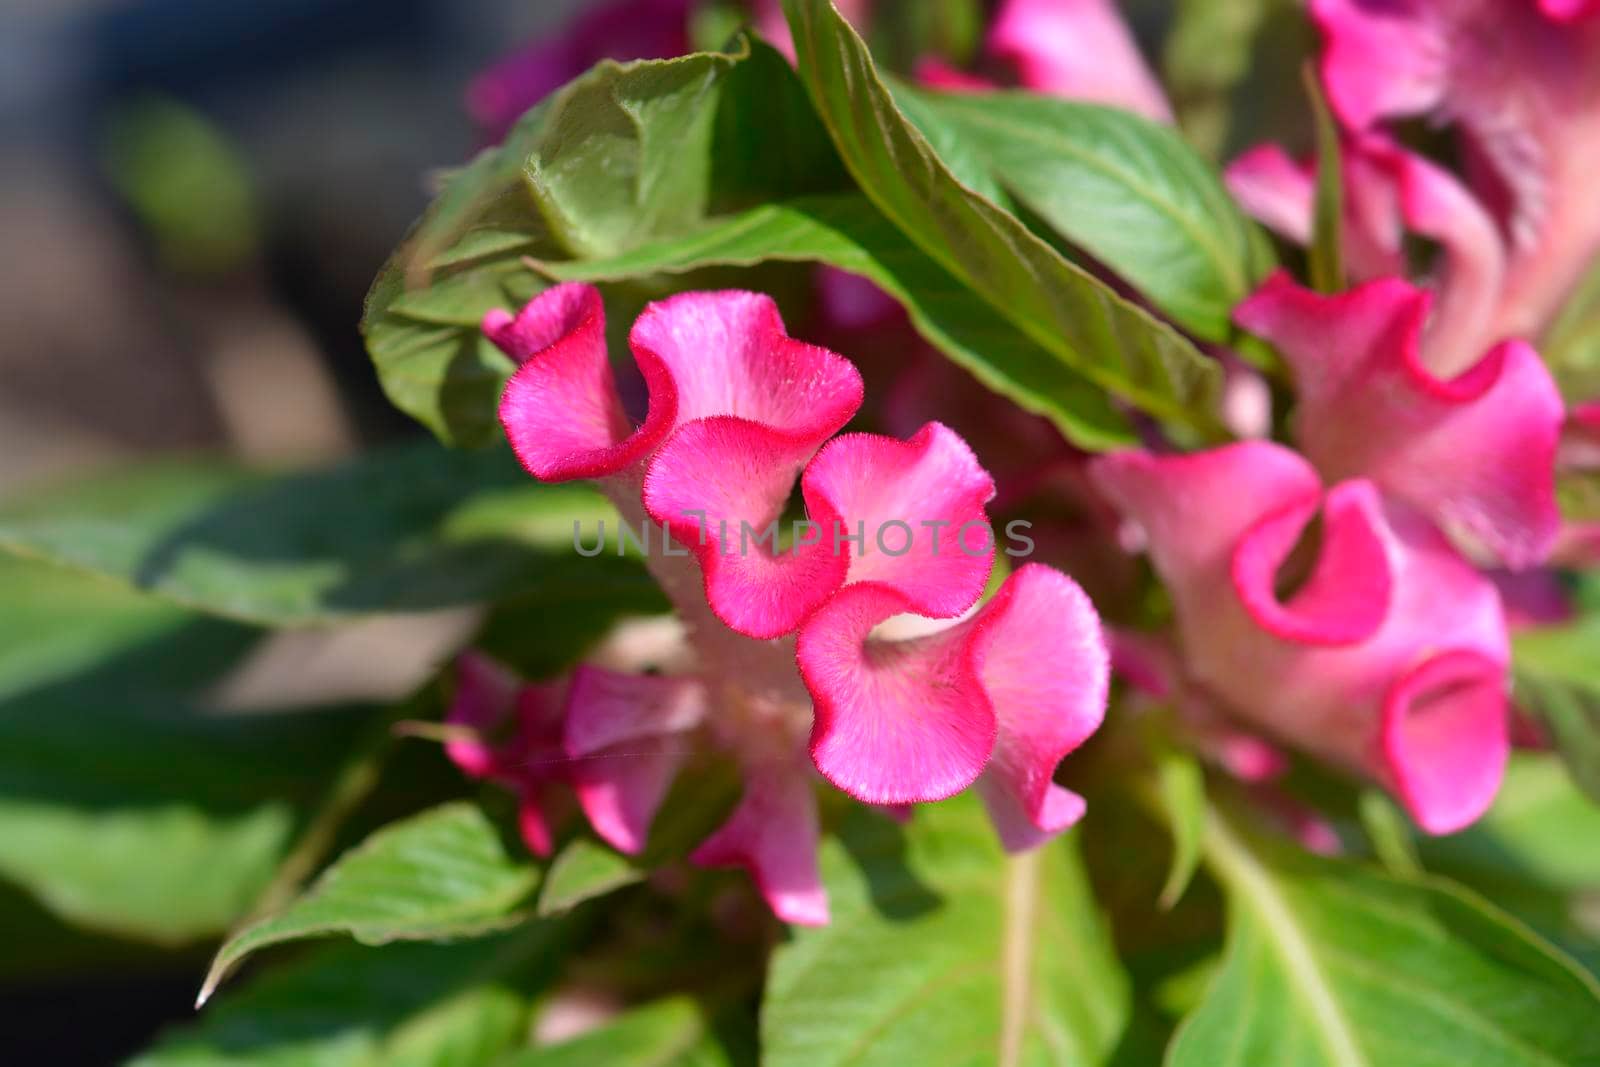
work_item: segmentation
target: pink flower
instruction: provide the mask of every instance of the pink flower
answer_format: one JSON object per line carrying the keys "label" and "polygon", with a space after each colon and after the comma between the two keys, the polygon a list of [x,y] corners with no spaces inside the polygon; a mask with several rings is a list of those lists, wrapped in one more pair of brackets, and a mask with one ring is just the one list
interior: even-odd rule
{"label": "pink flower", "polygon": [[948,92],[989,91],[1010,83],[1035,92],[1126,109],[1157,122],[1171,123],[1172,113],[1161,86],[1144,59],[1114,0],[1004,0],[986,37],[984,49],[985,67],[997,71],[998,80],[963,71],[933,56],[919,60],[916,71],[920,84]]}
{"label": "pink flower", "polygon": [[986,49],[996,60],[1014,70],[1021,85],[1033,91],[1126,108],[1158,122],[1171,122],[1172,115],[1163,91],[1139,51],[1138,46],[1112,0],[1004,0],[987,38]]}
{"label": "pink flower", "polygon": [[[1345,228],[1358,278],[1399,272],[1399,268],[1365,254],[1369,247],[1398,254],[1400,224],[1444,245],[1436,320],[1431,328],[1426,361],[1440,374],[1459,372],[1491,344],[1514,336],[1537,338],[1600,249],[1600,202],[1587,186],[1600,161],[1600,26],[1592,3],[1546,0],[1541,9],[1530,0],[1313,0],[1312,9],[1327,41],[1321,72],[1331,102],[1347,133],[1344,171],[1351,202]],[[1282,158],[1257,151],[1230,169],[1230,186],[1264,221],[1297,240],[1309,231],[1309,185]],[[1460,132],[1468,183],[1386,141],[1379,123],[1416,114],[1454,124]]]}
{"label": "pink flower", "polygon": [[549,807],[555,785],[564,779],[563,747],[564,689],[562,685],[526,685],[507,669],[482,654],[466,652],[456,662],[456,689],[445,723],[474,732],[476,738],[447,741],[446,754],[468,776],[495,782],[517,793],[519,800],[519,829],[530,851],[542,857],[551,854],[553,839]]}
{"label": "pink flower", "polygon": [[1294,375],[1299,403],[1295,426],[1300,448],[1328,479],[1364,477],[1423,512],[1463,542],[1480,547],[1515,569],[1543,561],[1554,545],[1560,522],[1554,494],[1554,463],[1564,415],[1561,399],[1547,369],[1530,346],[1516,340],[1498,344],[1455,378],[1438,378],[1423,365],[1420,353],[1431,304],[1429,294],[1395,278],[1376,281],[1336,296],[1322,296],[1301,287],[1279,272],[1236,310],[1236,320],[1280,349]]}
{"label": "pink flower", "polygon": [[[603,307],[593,287],[566,284],[543,293],[516,315],[491,311],[484,332],[520,365],[503,392],[500,418],[523,466],[541,480],[595,479],[628,523],[652,522],[672,535],[650,545],[647,564],[679,610],[695,660],[688,674],[643,677],[579,667],[567,690],[562,747],[581,804],[598,832],[619,849],[636,852],[685,752],[704,740],[729,753],[744,767],[746,792],[729,821],[692,855],[698,863],[747,867],[778,916],[800,924],[826,921],[826,903],[816,869],[814,770],[863,802],[895,806],[940,799],[977,784],[1008,848],[1028,848],[1077,820],[1083,801],[1052,782],[1056,765],[1099,725],[1105,706],[1108,664],[1098,621],[1083,592],[1058,572],[1034,564],[1022,567],[976,610],[994,562],[996,537],[984,511],[994,485],[959,435],[931,422],[905,440],[867,434],[835,436],[863,400],[860,376],[842,356],[789,337],[771,299],[748,292],[689,292],[647,306],[630,330],[631,353],[649,392],[648,411],[637,426],[624,413],[605,348]],[[808,518],[788,544],[774,536],[797,483]],[[883,624],[920,616],[921,636],[891,639]]]}
{"label": "pink flower", "polygon": [[[1492,584],[1458,556],[1425,519],[1366,480],[1345,481],[1326,489],[1311,464],[1281,445],[1251,442],[1186,456],[1116,453],[1097,460],[1093,473],[1106,493],[1144,533],[1153,562],[1173,595],[1187,672],[1232,714],[1278,740],[1373,779],[1393,791],[1422,828],[1442,834],[1468,825],[1486,809],[1498,788],[1508,751],[1506,677],[1509,649],[1499,601]],[[1276,589],[1281,569],[1311,520],[1321,513],[1321,547],[1304,583],[1285,599]]]}

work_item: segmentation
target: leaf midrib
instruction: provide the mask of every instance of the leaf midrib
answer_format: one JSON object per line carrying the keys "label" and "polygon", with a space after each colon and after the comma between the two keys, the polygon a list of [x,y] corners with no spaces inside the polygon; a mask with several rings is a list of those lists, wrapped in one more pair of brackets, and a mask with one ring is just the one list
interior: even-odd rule
{"label": "leaf midrib", "polygon": [[1240,291],[1248,288],[1247,281],[1221,245],[1212,239],[1209,233],[1197,227],[1175,201],[1144,181],[1132,168],[1117,165],[1101,157],[1085,151],[1067,139],[1051,136],[1048,132],[980,110],[955,97],[951,102],[941,101],[941,105],[962,113],[958,121],[992,128],[1014,137],[1023,138],[1052,148],[1089,168],[1121,182],[1143,197],[1165,215],[1200,248],[1206,251],[1213,264],[1233,289]]}
{"label": "leaf midrib", "polygon": [[1223,816],[1213,810],[1207,818],[1206,848],[1224,881],[1232,882],[1233,896],[1242,911],[1252,910],[1292,981],[1291,986],[1309,1006],[1321,1044],[1337,1067],[1378,1067],[1364,1055],[1308,936],[1301,927],[1277,883],[1244,842],[1229,829]]}

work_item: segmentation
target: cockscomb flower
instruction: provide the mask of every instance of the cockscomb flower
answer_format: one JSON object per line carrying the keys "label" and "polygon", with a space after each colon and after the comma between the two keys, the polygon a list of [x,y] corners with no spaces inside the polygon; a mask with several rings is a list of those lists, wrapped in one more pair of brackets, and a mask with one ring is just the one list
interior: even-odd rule
{"label": "cockscomb flower", "polygon": [[[1314,468],[1296,452],[1272,443],[1250,442],[1194,454],[1115,453],[1095,461],[1094,475],[1106,494],[1143,533],[1155,567],[1172,593],[1186,674],[1237,719],[1273,738],[1376,781],[1392,791],[1419,825],[1433,834],[1455,831],[1479,817],[1496,794],[1508,754],[1507,635],[1495,587],[1460,556],[1423,516],[1362,478],[1325,486]],[[1280,571],[1313,520],[1320,516],[1321,541],[1308,577],[1286,598],[1279,593]]]}
{"label": "cockscomb flower", "polygon": [[1159,83],[1143,57],[1114,0],[1004,0],[985,39],[984,59],[1001,77],[995,81],[953,68],[937,60],[925,60],[918,66],[919,79],[931,87],[956,91],[991,89],[1012,83],[1035,92],[1124,108],[1158,122],[1172,122],[1172,111]]}
{"label": "cockscomb flower", "polygon": [[[690,857],[700,864],[745,866],[778,916],[800,924],[826,921],[826,903],[816,869],[815,771],[860,801],[895,807],[946,798],[976,784],[1007,847],[1024,849],[1069,826],[1082,814],[1083,801],[1052,781],[1056,765],[1098,727],[1104,712],[1109,664],[1097,617],[1084,594],[1067,577],[1037,564],[1022,565],[981,605],[998,546],[984,509],[995,488],[964,440],[933,422],[904,440],[856,432],[834,437],[862,403],[862,379],[841,355],[790,337],[769,297],[738,291],[682,293],[648,306],[632,326],[629,346],[648,393],[648,409],[638,426],[624,412],[606,349],[603,306],[597,289],[571,283],[544,292],[516,314],[490,312],[485,333],[519,365],[503,392],[500,414],[514,452],[543,481],[594,479],[648,546],[647,566],[677,608],[694,664],[682,674],[638,676],[581,666],[567,684],[560,721],[566,776],[596,831],[621,850],[637,852],[683,753],[699,742],[730,752],[744,770],[745,792],[730,819]],[[797,484],[807,517],[783,544],[777,527]],[[891,633],[920,618],[915,637]],[[652,544],[641,522],[665,533]],[[646,757],[605,760],[608,750]]]}
{"label": "cockscomb flower", "polygon": [[[1437,374],[1455,374],[1491,344],[1509,337],[1538,338],[1600,247],[1600,204],[1586,186],[1600,159],[1600,21],[1592,4],[1562,0],[1415,0],[1379,4],[1372,0],[1316,0],[1311,7],[1327,41],[1321,69],[1330,101],[1345,129],[1343,167],[1347,192],[1345,234],[1358,280],[1402,271],[1402,230],[1438,240],[1443,252],[1436,282],[1440,297],[1424,357]],[[1249,152],[1230,168],[1229,185],[1251,212],[1293,240],[1306,240],[1311,223],[1309,169],[1269,147]],[[1382,133],[1381,122],[1423,114],[1458,127],[1467,167],[1464,184],[1443,169],[1395,145]]]}
{"label": "cockscomb flower", "polygon": [[1297,388],[1296,438],[1300,449],[1330,481],[1362,476],[1424,513],[1462,542],[1516,569],[1542,562],[1554,545],[1560,521],[1555,498],[1554,467],[1564,414],[1562,400],[1547,369],[1529,344],[1511,339],[1491,347],[1457,377],[1438,377],[1424,365],[1421,354],[1432,301],[1430,294],[1398,279],[1383,279],[1328,297],[1299,286],[1279,272],[1236,310],[1236,321],[1275,344],[1289,365]]}

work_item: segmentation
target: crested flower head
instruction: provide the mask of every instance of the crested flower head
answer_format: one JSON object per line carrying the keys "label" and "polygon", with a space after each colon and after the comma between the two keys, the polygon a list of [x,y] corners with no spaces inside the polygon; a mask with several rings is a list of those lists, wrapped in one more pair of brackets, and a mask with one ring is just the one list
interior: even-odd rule
{"label": "crested flower head", "polygon": [[[1492,344],[1512,337],[1539,338],[1600,247],[1600,203],[1587,186],[1600,160],[1600,18],[1587,0],[1315,0],[1311,8],[1327,42],[1320,70],[1328,97],[1344,129],[1345,239],[1355,276],[1363,280],[1403,271],[1402,230],[1438,241],[1442,252],[1434,283],[1440,295],[1423,358],[1438,374],[1458,374]],[[1229,185],[1252,212],[1293,240],[1307,239],[1311,216],[1310,180],[1304,165],[1290,164],[1276,149],[1257,149],[1230,167]],[[1459,132],[1466,181],[1389,141],[1383,123],[1419,115],[1452,124]]]}
{"label": "crested flower head", "polygon": [[[1096,461],[1094,473],[1105,492],[1142,532],[1156,568],[1172,593],[1187,672],[1227,712],[1272,738],[1369,777],[1392,791],[1422,828],[1438,834],[1459,829],[1481,816],[1497,791],[1508,753],[1506,673],[1510,650],[1495,586],[1462,559],[1422,516],[1361,478],[1327,486],[1304,458],[1276,444],[1253,442],[1180,457],[1118,452]],[[1321,541],[1307,577],[1287,596],[1280,592],[1283,566],[1319,515]]]}
{"label": "crested flower head", "polygon": [[[745,770],[745,793],[728,822],[693,853],[696,863],[747,867],[779,917],[802,923],[825,922],[827,911],[816,868],[815,772],[859,800],[893,807],[944,798],[976,784],[1007,847],[1029,848],[1078,820],[1083,801],[1053,781],[1056,765],[1100,725],[1110,671],[1097,617],[1078,586],[1051,568],[1025,564],[981,604],[998,548],[985,511],[995,486],[963,439],[941,424],[929,423],[905,440],[856,432],[835,437],[863,400],[860,375],[842,356],[789,337],[773,301],[749,292],[688,292],[648,306],[631,328],[629,346],[648,393],[648,409],[637,426],[624,412],[605,345],[604,312],[598,290],[570,283],[542,293],[518,313],[490,312],[485,333],[519,365],[502,394],[501,419],[516,456],[540,480],[595,479],[627,521],[648,522],[664,532],[646,562],[677,608],[694,656],[684,673],[643,676],[581,666],[566,684],[558,717],[565,776],[598,834],[623,851],[637,851],[685,753],[701,742],[731,753]],[[806,516],[786,538],[779,524],[797,487]]]}
{"label": "crested flower head", "polygon": [[1563,420],[1563,405],[1552,378],[1537,354],[1523,341],[1507,341],[1492,347],[1454,378],[1438,377],[1425,366],[1421,354],[1432,303],[1429,294],[1395,278],[1377,280],[1339,295],[1323,296],[1301,287],[1280,272],[1235,311],[1240,324],[1275,344],[1296,377],[1298,408],[1295,422],[1299,447],[1329,480],[1363,476],[1427,515],[1462,542],[1517,569],[1542,561],[1553,547],[1559,526],[1554,487],[1554,463]]}

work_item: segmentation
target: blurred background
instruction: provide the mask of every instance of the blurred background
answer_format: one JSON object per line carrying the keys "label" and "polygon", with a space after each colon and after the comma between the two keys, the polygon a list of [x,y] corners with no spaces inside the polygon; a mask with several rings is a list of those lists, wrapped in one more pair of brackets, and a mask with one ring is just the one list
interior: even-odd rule
{"label": "blurred background", "polygon": [[[569,18],[579,0],[10,0],[0,7],[0,500],[149,453],[223,452],[271,467],[333,460],[381,441],[422,434],[384,400],[357,331],[364,295],[378,269],[429,200],[429,175],[466,159],[480,142],[461,100],[471,75],[516,45]],[[120,1063],[169,1022],[190,1018],[208,944],[165,953],[98,938],[81,947],[97,962],[85,969],[57,957],[72,938],[50,941],[49,958],[21,963],[22,945],[52,920],[0,886],[0,956],[14,955],[0,980],[0,1063],[68,1065]],[[429,644],[430,633],[346,637],[268,657],[254,685],[270,689],[318,662],[308,685],[348,686],[351,661],[406,661],[406,642]],[[414,671],[395,677],[354,679],[351,697],[415,684]]]}

